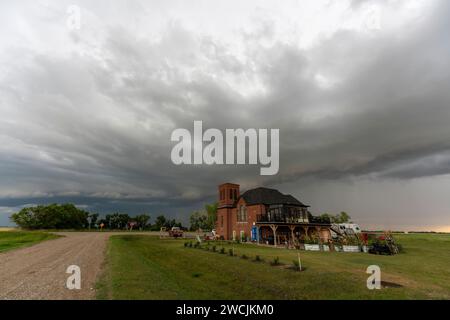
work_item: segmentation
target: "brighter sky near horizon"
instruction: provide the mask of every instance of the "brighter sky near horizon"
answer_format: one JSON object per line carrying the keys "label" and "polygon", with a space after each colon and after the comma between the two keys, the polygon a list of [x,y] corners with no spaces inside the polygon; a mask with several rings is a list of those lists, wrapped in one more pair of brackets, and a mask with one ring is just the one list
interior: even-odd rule
{"label": "brighter sky near horizon", "polygon": [[[189,212],[217,199],[216,186],[225,181],[240,183],[243,190],[257,186],[275,187],[310,205],[313,213],[346,211],[361,225],[369,228],[450,230],[450,90],[450,3],[444,0],[380,1],[274,1],[99,1],[18,0],[0,2],[0,225],[9,224],[8,215],[24,206],[43,203],[71,201],[89,210],[102,212],[125,211],[131,214],[147,212],[154,216],[164,213],[188,222]],[[277,176],[261,177],[258,166],[174,166],[170,160],[170,134],[176,127],[192,130],[193,120],[201,120],[207,128],[280,128],[280,171]],[[77,5],[81,11],[81,29],[72,31],[66,25],[69,5]]]}

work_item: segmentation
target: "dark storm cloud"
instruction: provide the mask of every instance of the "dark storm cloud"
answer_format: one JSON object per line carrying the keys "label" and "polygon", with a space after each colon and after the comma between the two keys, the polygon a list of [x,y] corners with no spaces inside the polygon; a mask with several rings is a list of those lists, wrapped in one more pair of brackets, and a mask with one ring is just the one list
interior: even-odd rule
{"label": "dark storm cloud", "polygon": [[[353,177],[366,177],[377,180],[415,178],[450,174],[450,114],[448,85],[450,80],[449,2],[441,1],[411,25],[403,25],[392,32],[381,27],[379,32],[338,28],[311,46],[301,47],[294,41],[282,40],[275,20],[263,19],[245,30],[237,29],[231,38],[222,37],[220,30],[211,36],[204,30],[193,30],[174,19],[164,19],[157,31],[149,27],[138,33],[130,24],[153,12],[144,4],[131,8],[129,12],[102,11],[94,5],[80,2],[87,15],[82,31],[52,30],[53,24],[64,22],[62,18],[42,20],[18,7],[16,15],[31,19],[54,37],[47,41],[39,28],[23,31],[35,35],[28,43],[6,39],[1,53],[0,100],[0,206],[15,207],[25,203],[58,202],[72,200],[103,212],[121,210],[135,212],[153,210],[184,217],[192,209],[215,199],[216,185],[225,181],[236,181],[246,188],[258,185],[280,185],[304,181],[343,180]],[[170,134],[176,127],[192,130],[193,120],[203,120],[205,128],[280,128],[280,173],[275,177],[260,177],[258,167],[240,166],[174,166],[170,160]],[[371,2],[366,2],[351,5],[358,11]],[[36,9],[39,15],[45,15],[43,9]]]}

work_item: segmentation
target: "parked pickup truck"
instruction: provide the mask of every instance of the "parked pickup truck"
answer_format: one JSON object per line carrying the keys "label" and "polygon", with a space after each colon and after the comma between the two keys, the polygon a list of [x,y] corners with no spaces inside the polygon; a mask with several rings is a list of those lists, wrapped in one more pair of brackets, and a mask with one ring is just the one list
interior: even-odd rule
{"label": "parked pickup truck", "polygon": [[183,237],[183,230],[179,227],[172,227],[170,231],[169,229],[169,236],[172,237],[176,238],[181,237]]}

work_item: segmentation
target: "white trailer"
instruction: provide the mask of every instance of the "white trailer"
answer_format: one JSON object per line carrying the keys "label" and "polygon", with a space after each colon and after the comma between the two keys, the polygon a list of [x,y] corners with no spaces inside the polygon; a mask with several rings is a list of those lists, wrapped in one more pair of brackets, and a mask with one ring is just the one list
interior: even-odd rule
{"label": "white trailer", "polygon": [[332,224],[331,232],[332,238],[336,238],[340,236],[348,236],[357,234],[361,233],[361,230],[358,224],[350,223],[343,223],[339,224]]}

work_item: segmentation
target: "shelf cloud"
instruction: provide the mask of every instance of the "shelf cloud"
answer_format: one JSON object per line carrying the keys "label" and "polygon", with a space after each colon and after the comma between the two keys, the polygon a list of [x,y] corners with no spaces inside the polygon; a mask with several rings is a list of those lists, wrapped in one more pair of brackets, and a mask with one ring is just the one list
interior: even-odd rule
{"label": "shelf cloud", "polygon": [[[450,224],[450,202],[443,191],[450,188],[450,33],[450,3],[446,1],[284,1],[282,7],[271,1],[159,1],[41,1],[0,2],[0,217],[0,225],[7,224],[11,210],[29,203],[74,202],[90,210],[104,213],[113,211],[164,213],[186,221],[190,211],[216,199],[216,185],[226,181],[240,183],[243,189],[263,185],[289,192],[312,206],[312,213],[348,211],[355,221],[371,227],[398,228],[432,228]],[[175,166],[171,160],[171,132],[177,128],[192,128],[195,120],[203,121],[204,128],[280,128],[280,167],[276,176],[259,176],[259,166]],[[69,6],[79,8],[79,25],[72,29],[68,21],[73,13]]]}

